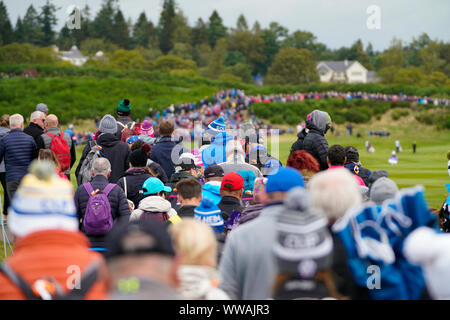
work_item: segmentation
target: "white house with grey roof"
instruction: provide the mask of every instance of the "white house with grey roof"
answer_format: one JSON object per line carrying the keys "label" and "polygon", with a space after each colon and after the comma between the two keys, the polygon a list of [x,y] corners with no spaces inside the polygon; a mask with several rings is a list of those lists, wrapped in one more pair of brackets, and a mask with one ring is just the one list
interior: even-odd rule
{"label": "white house with grey roof", "polygon": [[89,58],[90,57],[83,56],[77,47],[78,46],[72,46],[71,50],[69,51],[62,51],[60,52],[61,56],[61,60],[65,61],[69,61],[72,65],[78,66],[82,66]]}
{"label": "white house with grey roof", "polygon": [[368,83],[368,70],[361,64],[357,61],[351,61],[345,60],[343,61],[321,61],[316,64],[316,69],[319,75],[321,82],[338,83]]}

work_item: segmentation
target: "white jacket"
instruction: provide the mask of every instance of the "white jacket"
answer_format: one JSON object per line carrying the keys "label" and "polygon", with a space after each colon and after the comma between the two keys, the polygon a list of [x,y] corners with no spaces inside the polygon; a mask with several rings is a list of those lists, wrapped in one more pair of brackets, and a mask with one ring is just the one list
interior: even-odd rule
{"label": "white jacket", "polygon": [[130,217],[130,221],[139,220],[141,216],[144,211],[153,212],[166,212],[169,216],[171,218],[177,215],[177,212],[171,207],[171,203],[167,200],[161,197],[157,196],[150,196],[141,200],[137,209],[133,210],[133,211]]}

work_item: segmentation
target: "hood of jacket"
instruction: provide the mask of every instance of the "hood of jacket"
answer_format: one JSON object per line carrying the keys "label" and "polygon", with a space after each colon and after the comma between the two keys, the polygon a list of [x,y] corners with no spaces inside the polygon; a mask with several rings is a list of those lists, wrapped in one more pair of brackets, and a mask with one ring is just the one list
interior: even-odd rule
{"label": "hood of jacket", "polygon": [[0,138],[1,138],[7,134],[10,130],[9,128],[4,127],[0,127]]}
{"label": "hood of jacket", "polygon": [[209,182],[204,185],[203,184],[202,190],[207,191],[220,197],[220,182],[211,181],[213,182]]}
{"label": "hood of jacket", "polygon": [[212,300],[226,299],[226,295],[222,291],[217,289],[218,284],[220,279],[220,275],[217,270],[211,267],[196,265],[181,265],[178,270],[178,275],[180,280],[180,284],[178,291],[183,297],[185,299],[195,300],[196,299],[207,299]]}
{"label": "hood of jacket", "polygon": [[106,133],[102,133],[97,139],[97,143],[101,146],[109,148],[113,147],[119,143],[120,141],[114,134]]}
{"label": "hood of jacket", "polygon": [[331,119],[328,113],[318,110],[314,110],[311,114],[309,121],[306,121],[306,127],[310,130],[317,130],[321,133],[324,134],[326,129],[326,125],[330,123],[331,123]]}
{"label": "hood of jacket", "polygon": [[167,200],[161,197],[157,196],[150,196],[141,200],[139,203],[138,209],[140,209],[144,211],[155,212],[169,212],[171,208],[171,203]]}

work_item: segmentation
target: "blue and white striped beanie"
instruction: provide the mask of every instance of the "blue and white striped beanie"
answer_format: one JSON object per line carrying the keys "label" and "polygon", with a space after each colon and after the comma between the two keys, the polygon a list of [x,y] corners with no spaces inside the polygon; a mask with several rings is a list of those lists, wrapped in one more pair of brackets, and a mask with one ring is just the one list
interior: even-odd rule
{"label": "blue and white striped beanie", "polygon": [[206,132],[212,135],[212,136],[216,136],[217,134],[225,131],[226,129],[226,127],[225,122],[223,117],[219,117],[219,118],[211,122],[208,126]]}
{"label": "blue and white striped beanie", "polygon": [[48,230],[62,230],[76,232],[79,226],[73,195],[73,189],[71,183],[66,180],[60,178],[56,173],[56,169],[53,163],[46,161],[39,161],[35,160],[30,167],[30,173],[23,178],[20,185],[13,198],[8,211],[8,227],[15,236],[20,237],[26,236],[34,232]]}
{"label": "blue and white striped beanie", "polygon": [[204,222],[212,227],[216,233],[222,233],[224,230],[224,221],[222,216],[221,211],[218,206],[214,204],[213,200],[204,196],[199,206],[194,209],[194,219]]}

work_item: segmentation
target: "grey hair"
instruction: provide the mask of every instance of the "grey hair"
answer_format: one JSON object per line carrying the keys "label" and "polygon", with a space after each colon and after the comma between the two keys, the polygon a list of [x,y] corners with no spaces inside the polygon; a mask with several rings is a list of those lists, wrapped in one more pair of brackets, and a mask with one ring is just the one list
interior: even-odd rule
{"label": "grey hair", "polygon": [[323,171],[313,176],[309,181],[307,187],[310,192],[311,200],[311,204],[314,209],[322,211],[330,220],[336,220],[342,217],[351,207],[359,205],[362,203],[362,197],[360,187],[355,177],[345,168],[340,168],[331,170]]}
{"label": "grey hair", "polygon": [[110,161],[106,158],[98,158],[96,159],[95,159],[92,166],[92,170],[95,176],[100,175],[102,175],[107,176],[108,174],[111,170],[111,166]]}
{"label": "grey hair", "polygon": [[10,127],[11,129],[15,128],[19,128],[24,122],[24,119],[22,115],[18,114],[13,114],[15,115],[10,116],[9,121]]}
{"label": "grey hair", "polygon": [[31,113],[30,118],[30,122],[33,122],[34,120],[38,120],[42,118],[43,117],[45,117],[45,114],[43,112],[39,111],[33,111],[35,112]]}

